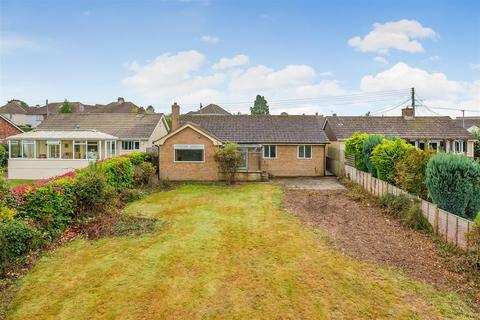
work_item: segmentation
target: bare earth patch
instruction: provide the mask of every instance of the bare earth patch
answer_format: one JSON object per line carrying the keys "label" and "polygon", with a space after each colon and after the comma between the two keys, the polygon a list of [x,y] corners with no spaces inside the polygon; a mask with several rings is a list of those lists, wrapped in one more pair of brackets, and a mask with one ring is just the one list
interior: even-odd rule
{"label": "bare earth patch", "polygon": [[384,209],[376,204],[374,200],[360,202],[347,190],[286,190],[283,197],[283,204],[284,208],[294,214],[311,227],[320,227],[326,231],[330,243],[336,248],[344,253],[359,259],[401,269],[405,273],[440,289],[455,291],[470,301],[476,309],[480,311],[480,274],[462,269],[461,264],[462,255],[443,252],[430,236],[401,225],[399,221],[387,215]]}

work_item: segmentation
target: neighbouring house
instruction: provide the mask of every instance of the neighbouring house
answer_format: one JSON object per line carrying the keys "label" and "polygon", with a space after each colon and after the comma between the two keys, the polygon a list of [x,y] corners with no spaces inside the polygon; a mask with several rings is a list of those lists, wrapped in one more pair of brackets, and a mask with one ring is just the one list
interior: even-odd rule
{"label": "neighbouring house", "polygon": [[464,128],[470,132],[476,131],[480,131],[480,117],[475,117],[471,116],[473,117],[467,117],[457,118],[453,120],[460,126]]}
{"label": "neighbouring house", "polygon": [[[41,122],[51,115],[59,113],[59,110],[65,102],[51,102],[47,103],[43,106],[30,107],[28,113],[29,116],[32,117],[30,121],[30,126],[35,129]],[[68,102],[72,110],[72,113],[87,113],[92,111],[95,107],[91,105],[87,105],[80,102]]]}
{"label": "neighbouring house", "polygon": [[3,144],[7,143],[6,137],[7,138],[10,136],[18,134],[23,133],[23,130],[16,125],[15,123],[4,116],[0,114],[0,135],[1,143]]}
{"label": "neighbouring house", "polygon": [[344,141],[353,135],[355,132],[373,134],[379,134],[398,137],[404,139],[413,145],[422,149],[442,150],[446,152],[452,152],[464,154],[473,159],[473,144],[475,140],[471,133],[459,126],[448,116],[432,117],[416,117],[412,108],[404,108],[402,111],[402,116],[327,116],[324,125],[325,132],[331,142],[327,149],[327,170],[339,176],[344,174],[344,169],[345,157],[344,152],[345,148]]}
{"label": "neighbouring house", "polygon": [[186,114],[188,115],[230,115],[232,114],[219,106],[215,104],[210,104],[205,107],[201,106],[199,110],[195,111],[191,111]]}
{"label": "neighbouring house", "polygon": [[118,97],[117,101],[112,102],[106,105],[97,104],[92,110],[91,112],[96,113],[145,113],[145,109],[136,105],[132,102],[128,101],[121,97]]}
{"label": "neighbouring house", "polygon": [[159,165],[160,177],[164,179],[177,180],[215,181],[223,178],[214,159],[215,149],[220,147],[227,142],[237,143],[242,154],[242,165],[237,175],[239,180],[260,180],[267,175],[280,177],[297,176],[325,176],[325,147],[329,142],[322,128],[324,117],[295,115],[289,116],[263,115],[231,115],[187,114],[180,117],[180,107],[175,103],[172,107],[172,131],[154,143],[159,146]]}
{"label": "neighbouring house", "polygon": [[0,108],[0,114],[11,121],[17,125],[22,126],[34,126],[36,122],[35,120],[35,116],[30,114],[32,107],[24,106],[22,105],[21,101],[17,100],[12,100]]}
{"label": "neighbouring house", "polygon": [[112,114],[92,113],[52,114],[40,124],[35,130],[28,132],[8,137],[9,148],[8,175],[9,179],[38,179],[47,178],[65,173],[72,170],[88,166],[90,162],[104,159],[136,151],[157,153],[152,143],[168,133],[169,128],[163,114],[140,115],[119,113]]}

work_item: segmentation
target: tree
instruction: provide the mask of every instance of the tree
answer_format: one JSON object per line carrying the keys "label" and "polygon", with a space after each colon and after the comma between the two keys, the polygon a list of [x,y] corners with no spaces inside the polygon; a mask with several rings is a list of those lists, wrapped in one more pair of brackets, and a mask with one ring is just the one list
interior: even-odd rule
{"label": "tree", "polygon": [[155,112],[155,108],[151,105],[150,105],[146,108],[146,112],[144,113],[149,114],[154,114]]}
{"label": "tree", "polygon": [[25,102],[21,100],[17,99],[12,99],[6,102],[9,102],[7,103],[16,102],[20,102],[21,106],[24,108],[29,108],[29,105]]}
{"label": "tree", "polygon": [[478,140],[474,142],[474,158],[479,159],[480,159],[480,130],[474,130],[472,133],[475,137]]}
{"label": "tree", "polygon": [[219,164],[219,168],[221,172],[225,174],[225,178],[229,184],[233,184],[235,181],[235,177],[238,170],[242,163],[242,156],[237,144],[233,143],[227,142],[224,146],[215,150],[214,157],[215,161]]}
{"label": "tree", "polygon": [[71,113],[73,112],[72,108],[70,104],[66,99],[60,108],[59,108],[58,112],[61,113]]}
{"label": "tree", "polygon": [[405,140],[398,138],[391,140],[384,140],[373,149],[370,159],[373,165],[377,170],[377,176],[378,178],[392,184],[396,183],[395,182],[395,176],[396,172],[395,167],[398,161],[400,161],[406,154],[410,150],[416,148],[410,144],[406,143]]}
{"label": "tree", "polygon": [[371,134],[373,135],[368,135],[368,136],[363,142],[362,151],[363,161],[368,171],[372,176],[377,177],[377,170],[371,161],[370,157],[375,147],[383,141],[384,139],[383,135],[379,135]]}
{"label": "tree", "polygon": [[264,96],[257,95],[254,104],[254,106],[250,108],[250,111],[252,115],[269,115],[269,107],[267,102]]}
{"label": "tree", "polygon": [[284,116],[288,116],[288,113],[286,112],[281,112],[280,116],[281,115]]}
{"label": "tree", "polygon": [[425,182],[425,173],[428,161],[432,155],[432,153],[428,151],[424,151],[418,148],[415,148],[408,151],[405,156],[396,163],[395,168],[396,171],[395,178],[396,185],[400,188],[423,199],[428,199],[428,191]]}
{"label": "tree", "polygon": [[355,163],[355,167],[359,170],[367,172],[367,168],[363,156],[363,145],[364,141],[368,138],[368,134],[362,134],[356,131],[352,136],[345,141],[345,154],[349,156],[354,156]]}

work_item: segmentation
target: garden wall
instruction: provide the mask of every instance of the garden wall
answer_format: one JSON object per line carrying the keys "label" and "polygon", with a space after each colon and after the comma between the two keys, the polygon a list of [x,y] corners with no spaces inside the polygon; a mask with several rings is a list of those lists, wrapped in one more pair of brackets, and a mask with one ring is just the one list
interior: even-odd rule
{"label": "garden wall", "polygon": [[356,183],[362,186],[365,190],[371,194],[379,197],[385,194],[390,193],[397,195],[403,194],[421,201],[422,214],[426,217],[432,226],[435,233],[442,236],[445,240],[462,248],[467,248],[467,243],[465,233],[469,232],[473,226],[473,222],[439,208],[434,204],[419,198],[404,191],[382,180],[375,178],[371,174],[358,170],[350,165],[345,165],[345,170],[346,176]]}

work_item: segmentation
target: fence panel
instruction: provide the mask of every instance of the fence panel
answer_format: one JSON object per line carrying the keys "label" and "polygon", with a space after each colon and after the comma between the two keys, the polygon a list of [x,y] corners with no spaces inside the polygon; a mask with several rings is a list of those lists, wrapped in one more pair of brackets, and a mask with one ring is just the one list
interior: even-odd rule
{"label": "fence panel", "polygon": [[404,194],[410,198],[420,200],[422,213],[425,216],[432,226],[435,233],[442,235],[445,240],[463,248],[467,248],[467,244],[465,234],[470,231],[472,222],[468,220],[438,208],[435,204],[419,198],[384,181],[374,177],[366,172],[358,170],[352,166],[348,165],[345,165],[345,171],[350,179],[364,188],[368,192],[373,195],[380,197],[388,193],[397,195]]}

